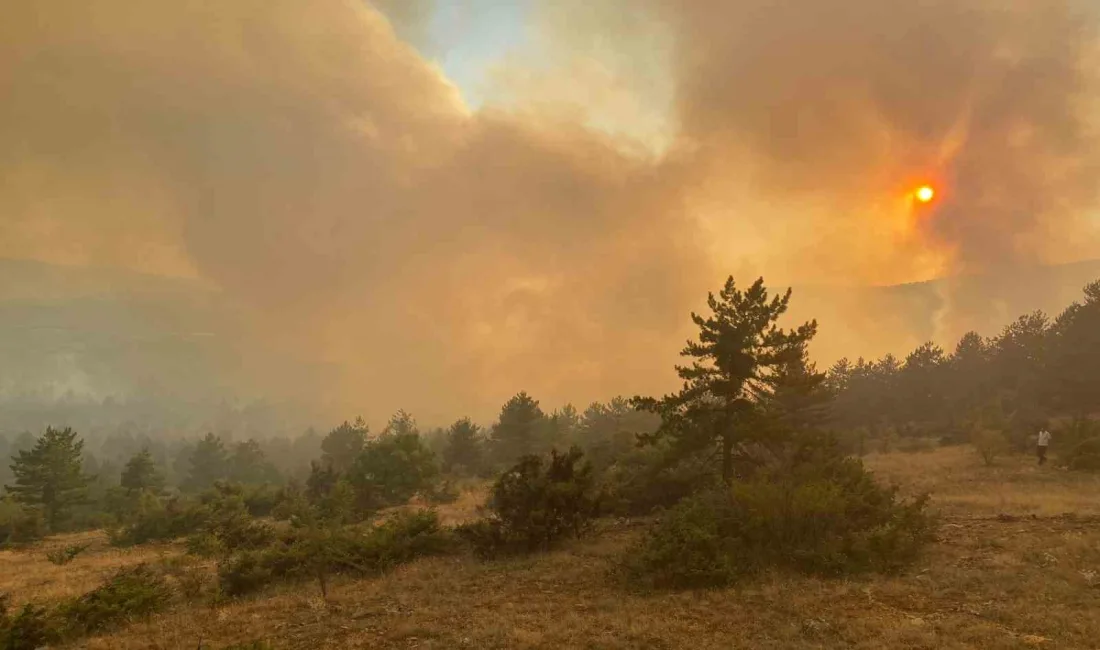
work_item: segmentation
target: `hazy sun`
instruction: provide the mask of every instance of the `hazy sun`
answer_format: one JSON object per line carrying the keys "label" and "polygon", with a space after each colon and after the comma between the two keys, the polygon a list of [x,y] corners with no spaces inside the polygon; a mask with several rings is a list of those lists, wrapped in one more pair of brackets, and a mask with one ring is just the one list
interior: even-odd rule
{"label": "hazy sun", "polygon": [[925,203],[929,203],[934,199],[936,194],[934,189],[930,186],[925,185],[917,189],[915,195],[918,201]]}

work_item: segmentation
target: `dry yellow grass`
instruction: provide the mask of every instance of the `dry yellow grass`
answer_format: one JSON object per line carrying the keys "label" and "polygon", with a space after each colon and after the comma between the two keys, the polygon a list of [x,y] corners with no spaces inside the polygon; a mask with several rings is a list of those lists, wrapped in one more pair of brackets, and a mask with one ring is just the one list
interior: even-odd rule
{"label": "dry yellow grass", "polygon": [[1005,514],[1046,516],[1073,513],[1080,515],[1100,515],[1100,475],[1065,471],[1049,464],[1039,467],[1034,456],[1012,455],[998,458],[993,466],[986,467],[975,450],[967,446],[940,448],[920,453],[871,454],[864,459],[866,466],[885,479],[896,483],[907,492],[927,491],[933,495],[937,508],[946,514],[971,515],[986,515]]}
{"label": "dry yellow grass", "polygon": [[[1099,648],[1100,642],[1100,522],[1096,478],[1030,467],[1030,458],[1008,458],[997,467],[985,469],[973,449],[940,449],[922,454],[888,454],[868,459],[868,464],[909,491],[931,489],[945,520],[939,539],[907,575],[832,581],[778,574],[731,590],[677,594],[636,594],[620,588],[608,574],[618,556],[643,529],[639,523],[604,521],[595,536],[550,554],[484,565],[466,557],[418,561],[378,580],[346,581],[332,585],[328,603],[322,602],[315,584],[283,586],[260,597],[219,606],[183,607],[104,637],[84,641],[74,646],[101,649],[220,647],[264,638],[278,648],[652,648],[703,650],[713,648]],[[455,505],[450,517],[465,518],[477,508],[473,495]],[[54,569],[45,559],[33,569]]]}
{"label": "dry yellow grass", "polygon": [[[125,549],[110,547],[105,532],[95,531],[54,536],[28,549],[0,551],[0,593],[9,593],[16,605],[26,602],[53,602],[89,591],[100,585],[105,579],[122,567],[155,560],[163,556],[182,553],[176,545],[149,545]],[[84,544],[91,545],[70,563],[63,566],[54,565],[47,558],[47,553],[55,549]]]}

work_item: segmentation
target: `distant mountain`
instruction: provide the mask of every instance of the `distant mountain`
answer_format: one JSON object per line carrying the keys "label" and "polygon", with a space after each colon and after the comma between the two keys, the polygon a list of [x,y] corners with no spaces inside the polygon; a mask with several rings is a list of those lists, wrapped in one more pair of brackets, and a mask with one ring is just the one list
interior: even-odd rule
{"label": "distant mountain", "polygon": [[974,330],[985,336],[994,336],[1019,316],[1039,310],[1054,318],[1071,303],[1082,299],[1084,285],[1100,279],[1100,259],[1068,264],[1007,269],[997,273],[952,277],[923,282],[883,287],[837,287],[805,286],[795,288],[791,313],[793,318],[818,318],[820,329],[814,352],[817,359],[828,363],[842,356],[878,357],[888,352],[902,356],[923,342],[934,341],[949,348],[967,331]]}
{"label": "distant mountain", "polygon": [[[103,396],[153,391],[161,394],[214,395],[229,390],[239,372],[275,374],[256,367],[266,355],[245,349],[251,339],[238,324],[237,309],[218,292],[198,282],[108,269],[69,268],[34,262],[0,260],[0,399],[29,391]],[[886,287],[795,287],[791,319],[817,318],[821,328],[812,353],[825,366],[841,356],[878,357],[888,352],[902,356],[925,341],[933,340],[949,348],[968,329],[990,337],[1020,315],[1040,309],[1054,317],[1072,301],[1081,299],[1083,285],[1100,277],[1100,260],[1062,265],[1044,266]]]}
{"label": "distant mountain", "polygon": [[197,282],[108,269],[73,268],[26,261],[0,260],[0,395],[44,390],[95,395],[130,393],[136,388],[169,390],[201,388],[211,382],[210,370],[217,369],[225,354],[232,321],[220,295]]}

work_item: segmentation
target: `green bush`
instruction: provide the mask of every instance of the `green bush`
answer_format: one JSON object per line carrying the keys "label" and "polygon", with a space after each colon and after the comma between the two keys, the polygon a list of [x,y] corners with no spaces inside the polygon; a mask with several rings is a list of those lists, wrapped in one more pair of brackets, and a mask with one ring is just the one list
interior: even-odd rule
{"label": "green bush", "polygon": [[667,512],[645,538],[629,552],[623,563],[627,574],[639,583],[658,588],[704,588],[726,586],[741,578],[773,567],[829,576],[867,571],[894,572],[914,560],[921,547],[931,539],[934,524],[926,511],[926,496],[906,503],[898,499],[896,490],[880,487],[858,460],[844,458],[832,451],[806,454],[807,447],[795,453],[789,462],[729,487],[702,493]]}
{"label": "green bush", "polygon": [[186,602],[193,603],[199,601],[205,593],[210,582],[210,576],[203,566],[190,557],[181,555],[161,557],[158,563],[159,568],[170,581]]}
{"label": "green bush", "polygon": [[1067,468],[1078,471],[1100,471],[1100,422],[1086,418],[1077,418],[1055,433],[1051,442],[1058,451],[1059,461]]}
{"label": "green bush", "polygon": [[203,558],[210,558],[219,556],[226,552],[226,548],[215,534],[205,531],[201,531],[188,536],[186,542],[186,549],[188,554]]}
{"label": "green bush", "polygon": [[9,500],[0,500],[0,548],[13,545],[26,544],[42,538],[46,533],[45,523],[40,511],[22,506]]}
{"label": "green bush", "polygon": [[62,602],[52,609],[27,604],[16,614],[10,614],[7,596],[0,596],[0,650],[32,650],[54,643],[108,630],[130,621],[147,617],[166,608],[172,601],[173,591],[162,573],[145,563],[121,569],[104,584],[88,593]]}
{"label": "green bush", "polygon": [[13,615],[9,610],[10,606],[8,594],[0,594],[0,650],[35,650],[58,641],[62,637],[56,621],[47,609],[28,603]]}
{"label": "green bush", "polygon": [[276,535],[272,527],[249,517],[243,510],[239,512],[223,512],[215,514],[204,526],[204,535],[214,538],[222,549],[229,551],[264,548],[275,541]]}
{"label": "green bush", "polygon": [[304,527],[290,532],[268,548],[241,552],[226,559],[218,567],[219,582],[224,594],[238,596],[253,592],[277,580],[296,580],[317,577],[323,580],[326,574],[349,573],[361,575],[374,575],[419,557],[444,554],[454,547],[452,538],[439,524],[437,515],[433,511],[401,512],[377,526],[368,526],[364,529],[344,528]]}
{"label": "green bush", "polygon": [[488,519],[459,527],[458,532],[480,557],[491,557],[503,552],[533,552],[547,549],[560,540],[578,537],[584,534],[599,511],[599,499],[590,465],[576,466],[584,454],[576,447],[564,454],[552,451],[547,465],[539,456],[527,456],[499,477],[493,488],[488,505],[492,515]]}
{"label": "green bush", "polygon": [[124,526],[109,532],[110,542],[116,546],[131,546],[156,541],[165,541],[179,538],[198,530],[210,516],[210,510],[202,506],[185,502],[179,499],[172,499],[165,503],[155,499],[144,504],[140,512],[136,514],[132,520]]}
{"label": "green bush", "polygon": [[713,465],[701,457],[675,459],[664,450],[652,447],[635,450],[619,459],[609,467],[601,480],[604,486],[603,511],[620,516],[645,516],[659,509],[671,507],[687,497],[716,486],[718,481]]}
{"label": "green bush", "polygon": [[[238,596],[258,591],[272,582],[278,577],[284,577],[288,574],[277,576],[270,566],[276,564],[276,557],[274,552],[262,553],[258,551],[246,551],[226,560],[218,566],[219,587],[227,596]],[[284,559],[287,553],[282,553],[278,559]],[[300,562],[304,563],[306,559],[302,558]]]}
{"label": "green bush", "polygon": [[84,635],[105,630],[125,622],[146,617],[167,607],[172,598],[172,591],[163,575],[146,563],[121,569],[105,584],[86,594],[60,605],[57,614],[64,621],[69,635]]}
{"label": "green bush", "polygon": [[364,511],[405,504],[415,495],[430,489],[439,472],[434,454],[426,447],[417,433],[393,433],[384,435],[367,443],[351,468],[348,478],[355,489],[359,508]]}
{"label": "green bush", "polygon": [[285,490],[269,485],[247,488],[243,493],[243,501],[248,514],[254,517],[264,517],[271,516],[276,508],[285,498]]}
{"label": "green bush", "polygon": [[91,546],[90,544],[83,544],[81,545],[74,545],[53,550],[47,552],[47,559],[52,563],[60,566],[68,564],[78,555]]}
{"label": "green bush", "polygon": [[1080,471],[1100,472],[1100,436],[1083,440],[1069,449],[1065,456],[1065,464],[1069,469]]}
{"label": "green bush", "polygon": [[986,466],[992,466],[997,458],[1011,451],[1011,444],[1007,437],[1000,431],[987,428],[977,428],[972,432],[971,441]]}

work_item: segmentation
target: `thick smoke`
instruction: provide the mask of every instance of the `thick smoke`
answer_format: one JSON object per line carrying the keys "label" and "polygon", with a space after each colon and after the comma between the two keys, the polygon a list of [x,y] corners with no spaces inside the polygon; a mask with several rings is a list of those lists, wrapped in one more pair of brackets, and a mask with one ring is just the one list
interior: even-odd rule
{"label": "thick smoke", "polygon": [[[500,71],[508,101],[475,111],[423,53],[431,49],[426,16],[433,2],[382,2],[393,23],[367,4],[350,0],[239,0],[225,3],[44,0],[10,6],[0,27],[0,256],[126,268],[196,279],[232,308],[225,330],[242,343],[232,364],[254,392],[307,397],[339,414],[359,409],[374,419],[403,406],[427,421],[468,412],[483,417],[516,390],[527,389],[550,403],[665,389],[689,310],[730,271],[747,281],[760,274],[778,282],[889,283],[955,272],[984,272],[1096,254],[1095,240],[1080,241],[1095,200],[1097,151],[1086,110],[1094,105],[1095,11],[1066,2],[770,0],[622,3],[632,20],[616,22],[612,6],[563,14],[570,3],[545,3],[539,67],[520,54]],[[884,328],[869,305],[851,297],[824,314],[822,355],[877,353],[926,338],[931,324],[901,321]],[[925,179],[942,187],[943,202],[915,212],[904,194]],[[617,114],[658,144],[639,151],[630,134],[613,127]],[[548,90],[579,111],[548,110]],[[606,100],[585,108],[583,96],[596,84]]]}
{"label": "thick smoke", "polygon": [[[684,138],[697,145],[721,177],[748,176],[751,190],[774,205],[771,232],[780,261],[792,274],[887,283],[944,275],[986,275],[987,281],[945,284],[935,335],[956,336],[969,327],[989,328],[1003,321],[993,299],[1009,300],[1014,310],[1037,304],[1047,286],[1026,286],[1027,266],[1096,254],[1095,209],[1100,155],[1097,138],[1096,7],[1082,3],[987,0],[900,2],[873,0],[740,0],[736,2],[666,3],[661,14],[680,35],[678,110]],[[927,181],[941,193],[938,202],[922,210],[892,199]],[[741,217],[754,222],[752,206]],[[903,328],[916,334],[920,324]]]}

